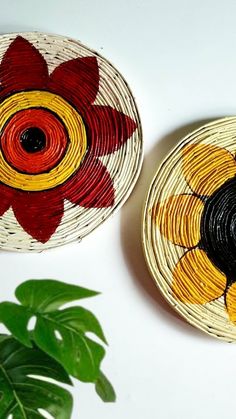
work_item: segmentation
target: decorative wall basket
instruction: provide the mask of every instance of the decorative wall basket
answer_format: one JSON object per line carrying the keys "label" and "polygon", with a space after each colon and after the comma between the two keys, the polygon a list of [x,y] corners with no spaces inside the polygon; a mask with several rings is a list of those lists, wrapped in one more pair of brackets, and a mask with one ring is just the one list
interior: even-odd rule
{"label": "decorative wall basket", "polygon": [[142,138],[140,120],[134,99],[126,83],[120,74],[107,60],[76,41],[62,37],[39,33],[7,34],[0,37],[0,60],[1,102],[0,117],[1,137],[0,162],[0,248],[9,250],[36,251],[58,246],[76,240],[80,240],[103,222],[122,205],[132,191],[140,171],[142,160]]}
{"label": "decorative wall basket", "polygon": [[170,153],[164,161],[156,174],[149,190],[145,206],[143,224],[143,242],[145,254],[150,271],[161,291],[169,303],[187,320],[193,325],[212,335],[230,342],[236,340],[236,162],[235,158],[236,148],[236,117],[219,120],[206,125],[184,138]]}

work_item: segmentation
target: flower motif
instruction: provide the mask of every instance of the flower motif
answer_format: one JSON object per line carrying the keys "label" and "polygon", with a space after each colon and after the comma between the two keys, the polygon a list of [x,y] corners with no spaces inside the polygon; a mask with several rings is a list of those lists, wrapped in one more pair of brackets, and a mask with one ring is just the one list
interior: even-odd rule
{"label": "flower motif", "polygon": [[74,59],[62,63],[49,75],[47,64],[41,53],[28,41],[21,36],[17,36],[4,54],[0,67],[0,90],[1,110],[0,121],[1,137],[0,160],[0,215],[3,215],[11,206],[17,220],[26,232],[42,243],[47,242],[60,224],[64,211],[64,199],[86,208],[106,208],[114,205],[114,187],[110,174],[98,157],[113,153],[123,145],[136,129],[136,123],[128,116],[109,106],[93,105],[99,89],[99,71],[97,59],[92,56]]}
{"label": "flower motif", "polygon": [[183,303],[198,304],[202,305],[224,296],[225,306],[231,321],[236,323],[236,164],[235,157],[227,150],[216,146],[203,144],[184,146],[183,151],[183,163],[182,167],[184,176],[193,193],[172,196],[159,204],[154,208],[155,220],[162,235],[176,245],[181,246],[188,249],[176,265],[173,271],[173,281],[171,286],[174,297]]}

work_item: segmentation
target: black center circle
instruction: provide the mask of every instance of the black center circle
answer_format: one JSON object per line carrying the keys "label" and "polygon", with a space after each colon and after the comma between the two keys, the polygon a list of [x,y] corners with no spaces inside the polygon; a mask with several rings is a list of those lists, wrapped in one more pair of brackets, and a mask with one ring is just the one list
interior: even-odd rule
{"label": "black center circle", "polygon": [[206,201],[201,221],[201,240],[200,247],[204,249],[210,259],[227,277],[229,284],[236,281],[236,176],[224,184],[215,192]]}
{"label": "black center circle", "polygon": [[35,153],[41,151],[45,148],[46,144],[46,137],[44,131],[36,127],[31,127],[24,131],[21,135],[20,140],[22,147],[26,152],[31,153]]}

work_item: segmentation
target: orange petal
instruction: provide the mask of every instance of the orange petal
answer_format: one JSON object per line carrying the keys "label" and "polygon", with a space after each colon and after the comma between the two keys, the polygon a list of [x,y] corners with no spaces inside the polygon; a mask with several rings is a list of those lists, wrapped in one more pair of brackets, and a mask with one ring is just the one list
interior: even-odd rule
{"label": "orange petal", "polygon": [[226,304],[228,313],[231,321],[235,323],[236,323],[236,283],[233,283],[229,289],[226,296]]}
{"label": "orange petal", "polygon": [[198,198],[192,195],[182,194],[184,195],[179,195],[173,196],[156,206],[155,213],[155,219],[162,235],[163,235],[175,244],[190,248],[197,245],[200,239],[200,224],[201,216],[204,206],[203,202]]}
{"label": "orange petal", "polygon": [[225,149],[216,146],[201,144],[196,145],[190,145],[183,148],[183,170],[186,180],[193,191],[201,195],[211,195],[216,190],[225,182],[236,175],[236,164],[234,158],[230,152]]}
{"label": "orange petal", "polygon": [[224,293],[226,286],[226,278],[211,262],[204,251],[199,249],[195,249],[186,253],[179,261],[174,269],[173,276],[172,290],[175,297],[184,303],[200,304],[204,304],[220,297]]}

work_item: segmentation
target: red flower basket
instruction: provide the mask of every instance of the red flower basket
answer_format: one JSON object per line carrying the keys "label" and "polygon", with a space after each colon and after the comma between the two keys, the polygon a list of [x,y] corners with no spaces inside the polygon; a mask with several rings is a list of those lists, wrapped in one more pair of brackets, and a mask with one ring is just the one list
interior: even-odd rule
{"label": "red flower basket", "polygon": [[11,250],[41,250],[81,239],[94,229],[123,204],[132,190],[140,171],[142,160],[142,139],[140,121],[134,99],[125,81],[109,62],[76,41],[62,37],[37,33],[4,35],[0,37],[0,54],[1,108],[0,117],[1,137],[0,160],[0,248]]}

